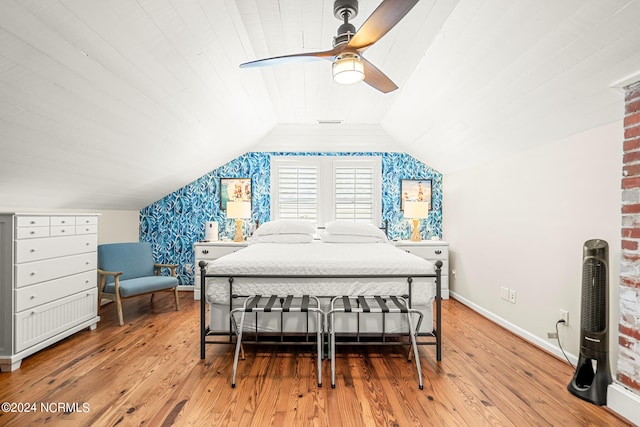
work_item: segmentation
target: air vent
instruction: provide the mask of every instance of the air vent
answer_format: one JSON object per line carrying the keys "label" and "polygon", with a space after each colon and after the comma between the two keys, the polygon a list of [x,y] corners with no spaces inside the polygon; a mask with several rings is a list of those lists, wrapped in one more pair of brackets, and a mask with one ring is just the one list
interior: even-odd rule
{"label": "air vent", "polygon": [[342,124],[343,122],[343,120],[339,120],[337,119],[335,120],[317,120],[318,124]]}

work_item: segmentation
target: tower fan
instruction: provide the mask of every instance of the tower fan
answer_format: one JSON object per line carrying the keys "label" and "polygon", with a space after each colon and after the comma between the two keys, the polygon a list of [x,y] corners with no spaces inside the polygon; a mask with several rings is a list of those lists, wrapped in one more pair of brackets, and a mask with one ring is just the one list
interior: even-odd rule
{"label": "tower fan", "polygon": [[583,265],[581,307],[581,337],[579,358],[574,375],[567,388],[573,394],[582,399],[598,405],[605,405],[607,401],[607,389],[612,380],[609,363],[608,338],[609,293],[608,272],[608,242],[598,239],[593,239],[585,242],[583,249]]}

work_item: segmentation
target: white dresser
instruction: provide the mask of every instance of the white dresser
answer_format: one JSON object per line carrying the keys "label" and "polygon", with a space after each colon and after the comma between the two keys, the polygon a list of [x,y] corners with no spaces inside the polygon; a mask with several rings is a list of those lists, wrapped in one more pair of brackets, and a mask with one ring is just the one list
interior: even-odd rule
{"label": "white dresser", "polygon": [[19,369],[22,359],[84,328],[94,329],[100,319],[97,315],[97,240],[98,218],[97,214],[67,214],[63,215],[0,213],[0,368],[3,373]]}
{"label": "white dresser", "polygon": [[212,241],[208,242],[197,242],[193,244],[194,256],[194,299],[199,300],[201,292],[200,289],[201,280],[199,262],[204,261],[208,262],[237,251],[247,246],[247,242],[219,241]]}
{"label": "white dresser", "polygon": [[396,247],[435,263],[435,261],[440,260],[444,263],[441,269],[441,295],[443,299],[449,299],[449,242],[431,240],[425,240],[417,242],[403,240],[395,242]]}

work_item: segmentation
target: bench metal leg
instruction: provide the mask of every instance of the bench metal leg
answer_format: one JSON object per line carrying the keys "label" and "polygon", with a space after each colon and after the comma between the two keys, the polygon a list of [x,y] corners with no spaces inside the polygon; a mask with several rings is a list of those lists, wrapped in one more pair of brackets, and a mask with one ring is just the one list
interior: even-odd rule
{"label": "bench metal leg", "polygon": [[333,309],[329,313],[329,322],[328,326],[329,332],[329,355],[331,363],[331,387],[335,389],[335,360],[336,356],[335,343],[334,315]]}
{"label": "bench metal leg", "polygon": [[[234,389],[236,382],[236,375],[238,362],[239,352],[240,354],[241,343],[243,331],[246,312],[245,310],[242,310],[240,325],[237,331],[237,339],[235,352],[234,359],[232,374],[232,381],[231,385]],[[235,319],[234,322],[235,324]]]}
{"label": "bench metal leg", "polygon": [[317,332],[317,381],[318,387],[322,387],[322,348],[323,344],[322,333],[323,327],[322,316],[323,314],[319,306],[316,314],[317,314],[316,328]]}
{"label": "bench metal leg", "polygon": [[[423,387],[423,381],[422,377],[420,360],[417,346],[416,337],[417,331],[413,329],[411,315],[414,310],[407,310],[407,318],[409,329],[409,334],[411,339],[417,371],[418,377],[419,387],[422,391]],[[422,315],[420,312],[420,318]]]}

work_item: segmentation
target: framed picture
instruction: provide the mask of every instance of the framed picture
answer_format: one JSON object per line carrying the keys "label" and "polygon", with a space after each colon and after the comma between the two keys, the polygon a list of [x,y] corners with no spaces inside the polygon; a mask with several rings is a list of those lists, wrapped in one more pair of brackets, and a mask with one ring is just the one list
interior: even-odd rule
{"label": "framed picture", "polygon": [[432,210],[432,181],[429,179],[418,179],[414,180],[401,180],[401,211],[404,211],[404,201],[417,201],[428,202],[429,210]]}
{"label": "framed picture", "polygon": [[252,202],[252,185],[251,178],[220,178],[220,185],[221,192],[220,197],[220,206],[221,210],[226,211],[228,201],[237,201]]}

